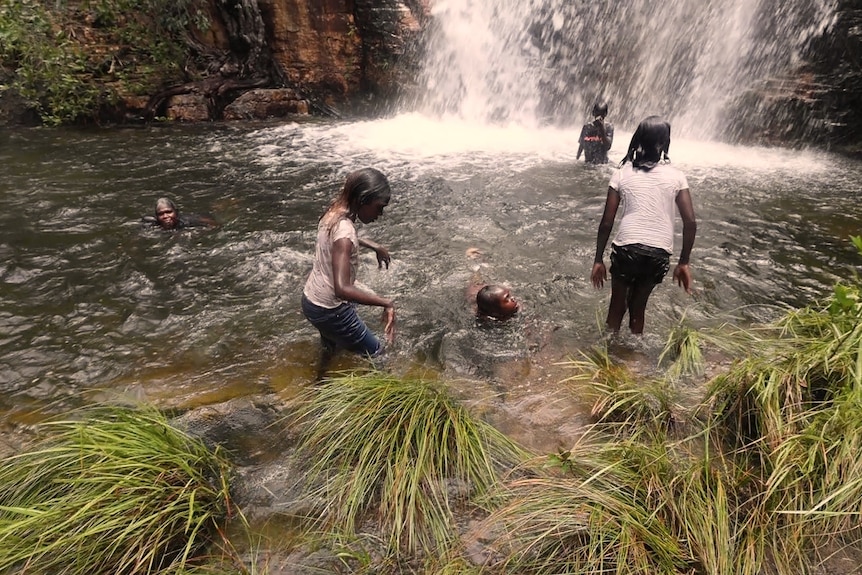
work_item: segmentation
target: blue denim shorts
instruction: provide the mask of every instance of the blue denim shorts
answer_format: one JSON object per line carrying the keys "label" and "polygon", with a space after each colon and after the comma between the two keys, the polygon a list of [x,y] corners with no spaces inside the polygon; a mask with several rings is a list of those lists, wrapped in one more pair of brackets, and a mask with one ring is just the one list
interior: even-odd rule
{"label": "blue denim shorts", "polygon": [[347,302],[342,304],[335,308],[326,308],[318,306],[309,301],[303,293],[301,301],[303,315],[319,330],[323,346],[332,351],[339,349],[346,349],[357,354],[377,357],[383,350],[383,344],[367,327],[357,313],[355,304]]}

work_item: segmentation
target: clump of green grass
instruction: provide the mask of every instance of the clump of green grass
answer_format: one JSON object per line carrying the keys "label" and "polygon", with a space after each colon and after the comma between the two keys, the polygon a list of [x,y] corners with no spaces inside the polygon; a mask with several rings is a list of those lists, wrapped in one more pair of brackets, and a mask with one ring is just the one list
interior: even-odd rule
{"label": "clump of green grass", "polygon": [[304,427],[299,447],[311,463],[308,477],[310,494],[324,502],[320,517],[327,529],[350,536],[364,519],[374,519],[381,532],[388,535],[387,548],[394,553],[438,550],[446,548],[456,537],[452,507],[488,493],[497,483],[501,473],[512,468],[527,456],[524,451],[492,426],[476,419],[464,408],[430,382],[416,379],[404,379],[377,372],[365,374],[345,374],[327,381],[302,397],[298,416]]}
{"label": "clump of green grass", "polygon": [[210,542],[217,541],[230,506],[228,487],[229,463],[219,450],[212,451],[197,440],[170,426],[163,415],[154,410],[111,409],[105,408],[86,413],[80,420],[49,421],[41,425],[42,434],[30,449],[0,461],[0,572],[67,575],[179,573]]}
{"label": "clump of green grass", "polygon": [[647,427],[658,429],[668,429],[673,426],[681,409],[675,400],[676,394],[671,383],[663,379],[644,379],[635,374],[625,364],[613,362],[606,349],[594,349],[591,354],[584,354],[582,360],[571,360],[561,364],[575,372],[563,381],[575,387],[576,392],[583,393],[592,404],[591,415],[597,423],[621,423],[624,429]]}
{"label": "clump of green grass", "polygon": [[674,476],[673,456],[662,442],[641,441],[647,436],[639,435],[638,440],[616,439],[610,442],[601,434],[589,433],[566,455],[562,473],[514,480],[506,484],[504,493],[505,503],[492,512],[485,522],[484,531],[500,533],[495,545],[495,568],[501,573],[544,575],[563,573],[673,574],[686,572],[694,560],[675,533],[676,527],[668,511],[667,490]]}
{"label": "clump of green grass", "polygon": [[822,409],[833,409],[836,398],[844,392],[862,386],[862,305],[859,288],[838,285],[831,299],[799,310],[791,310],[777,321],[745,336],[748,355],[734,364],[729,371],[710,381],[705,406],[713,410],[712,423],[719,426],[742,445],[762,439],[769,449],[777,447],[782,441],[806,428]]}
{"label": "clump of green grass", "polygon": [[666,372],[666,377],[674,380],[686,375],[702,375],[704,371],[704,362],[699,333],[694,329],[686,325],[684,318],[669,333],[665,346],[658,359],[659,366],[671,363]]}
{"label": "clump of green grass", "polygon": [[[811,552],[826,543],[862,541],[862,466],[859,455],[862,444],[862,286],[857,278],[855,284],[838,284],[830,298],[801,309],[789,311],[777,321],[747,336],[748,356],[736,362],[728,372],[711,380],[703,407],[710,430],[749,463],[750,478],[756,486],[757,506],[751,517],[766,518],[772,532],[781,534],[780,538],[767,536],[759,543],[787,565],[798,564],[803,550]],[[862,254],[862,242],[854,241]],[[748,533],[758,532],[753,526]]]}

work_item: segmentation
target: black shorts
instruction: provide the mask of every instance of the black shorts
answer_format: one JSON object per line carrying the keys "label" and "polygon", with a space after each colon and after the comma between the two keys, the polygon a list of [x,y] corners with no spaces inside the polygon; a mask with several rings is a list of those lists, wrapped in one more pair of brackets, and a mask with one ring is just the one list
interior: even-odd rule
{"label": "black shorts", "polygon": [[623,246],[612,245],[610,274],[612,278],[620,280],[628,284],[660,284],[670,268],[670,254],[665,250],[641,244],[631,244]]}

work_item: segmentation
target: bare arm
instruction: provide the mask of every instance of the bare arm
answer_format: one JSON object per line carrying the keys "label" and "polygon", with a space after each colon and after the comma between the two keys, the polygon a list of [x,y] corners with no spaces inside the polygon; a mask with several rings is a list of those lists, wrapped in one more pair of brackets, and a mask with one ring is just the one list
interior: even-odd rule
{"label": "bare arm", "polygon": [[612,125],[603,123],[602,127],[604,135],[603,136],[603,143],[606,150],[610,150],[612,146],[614,134],[614,130]]}
{"label": "bare arm", "polygon": [[598,230],[596,244],[596,252],[593,266],[591,274],[591,280],[595,288],[601,288],[607,278],[607,269],[603,261],[603,255],[612,230],[617,211],[620,203],[620,194],[609,186],[603,214]]}
{"label": "bare arm", "polygon": [[395,315],[394,302],[390,299],[383,298],[375,294],[356,287],[351,278],[351,270],[350,255],[352,248],[352,243],[349,238],[342,238],[335,241],[332,246],[332,260],[334,292],[337,298],[365,305],[384,307],[383,321],[385,326],[385,333],[388,341],[392,342],[395,334]]}
{"label": "bare arm", "polygon": [[594,125],[596,126],[603,145],[606,150],[609,150],[612,144],[613,136],[613,130],[612,126],[609,131],[605,124],[604,119],[599,117],[594,120]]}
{"label": "bare arm", "polygon": [[690,189],[686,188],[678,192],[676,202],[683,224],[683,242],[677,266],[675,268],[673,274],[673,278],[687,293],[691,293],[691,273],[689,267],[689,261],[691,252],[695,241],[697,225],[690,193]]}
{"label": "bare arm", "polygon": [[376,254],[378,262],[378,268],[382,268],[384,262],[387,270],[391,261],[390,255],[387,249],[376,243],[366,239],[359,238],[359,245],[374,250]]}

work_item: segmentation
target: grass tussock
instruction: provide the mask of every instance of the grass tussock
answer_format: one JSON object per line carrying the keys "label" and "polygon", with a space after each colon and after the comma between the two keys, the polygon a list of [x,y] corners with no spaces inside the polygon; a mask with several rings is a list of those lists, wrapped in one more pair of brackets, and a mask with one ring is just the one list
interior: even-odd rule
{"label": "grass tussock", "polygon": [[456,538],[452,507],[486,494],[498,483],[501,473],[516,466],[526,455],[517,445],[491,426],[474,418],[466,409],[429,382],[373,372],[368,374],[347,374],[331,379],[302,397],[298,415],[303,427],[300,449],[310,463],[308,479],[310,494],[325,502],[320,517],[326,526],[349,537],[364,520],[371,518],[388,538],[387,547],[393,553],[444,549]]}
{"label": "grass tussock", "polygon": [[768,510],[782,518],[783,528],[792,533],[802,533],[811,545],[837,536],[859,541],[862,521],[862,468],[859,455],[862,444],[862,300],[858,283],[854,286],[837,286],[831,298],[803,309],[791,311],[768,328],[771,336],[751,341],[752,355],[736,363],[730,371],[712,380],[705,405],[710,408],[710,424],[737,449],[752,461],[761,483]]}
{"label": "grass tussock", "polygon": [[486,521],[486,530],[502,533],[495,545],[494,572],[539,575],[562,573],[617,573],[621,575],[639,573],[683,573],[693,560],[674,532],[675,525],[668,513],[667,490],[672,484],[673,458],[664,444],[619,439],[609,443],[606,436],[588,434],[565,458],[561,474],[523,479],[507,483],[504,494],[506,503],[493,512]]}
{"label": "grass tussock", "polygon": [[210,451],[206,446],[174,428],[157,411],[116,409],[96,410],[77,420],[51,421],[42,425],[42,437],[28,450],[0,461],[0,572],[67,575],[183,573],[191,559],[210,542],[217,539],[230,504],[227,479],[228,463],[221,453]]}
{"label": "grass tussock", "polygon": [[683,318],[671,331],[667,338],[665,346],[660,355],[658,361],[659,366],[668,365],[666,372],[666,377],[671,380],[676,380],[686,376],[698,376],[704,374],[704,360],[701,345],[701,338],[699,332],[686,324]]}
{"label": "grass tussock", "polygon": [[[507,483],[500,508],[495,509],[480,531],[499,533],[486,572],[538,575],[565,573],[599,574],[716,573],[735,575],[795,575],[814,571],[820,558],[841,547],[862,545],[862,308],[862,288],[858,279],[852,286],[839,285],[829,300],[789,312],[771,325],[706,335],[719,349],[745,351],[726,372],[712,378],[686,437],[664,424],[672,403],[659,398],[655,381],[644,381],[600,353],[570,364],[576,373],[568,381],[589,392],[596,424],[572,450],[549,456],[542,474]],[[671,336],[659,362],[672,356],[679,366],[664,372],[669,386],[682,374],[698,374],[700,335],[684,330]],[[854,240],[862,255],[862,240]]]}
{"label": "grass tussock", "polygon": [[672,383],[663,379],[643,379],[622,364],[613,362],[606,349],[594,349],[590,355],[584,354],[582,360],[571,360],[562,364],[574,373],[563,381],[592,403],[591,416],[595,422],[607,424],[613,423],[620,424],[620,428],[629,431],[633,428],[645,427],[666,430],[674,426],[681,408],[676,401],[676,395]]}

